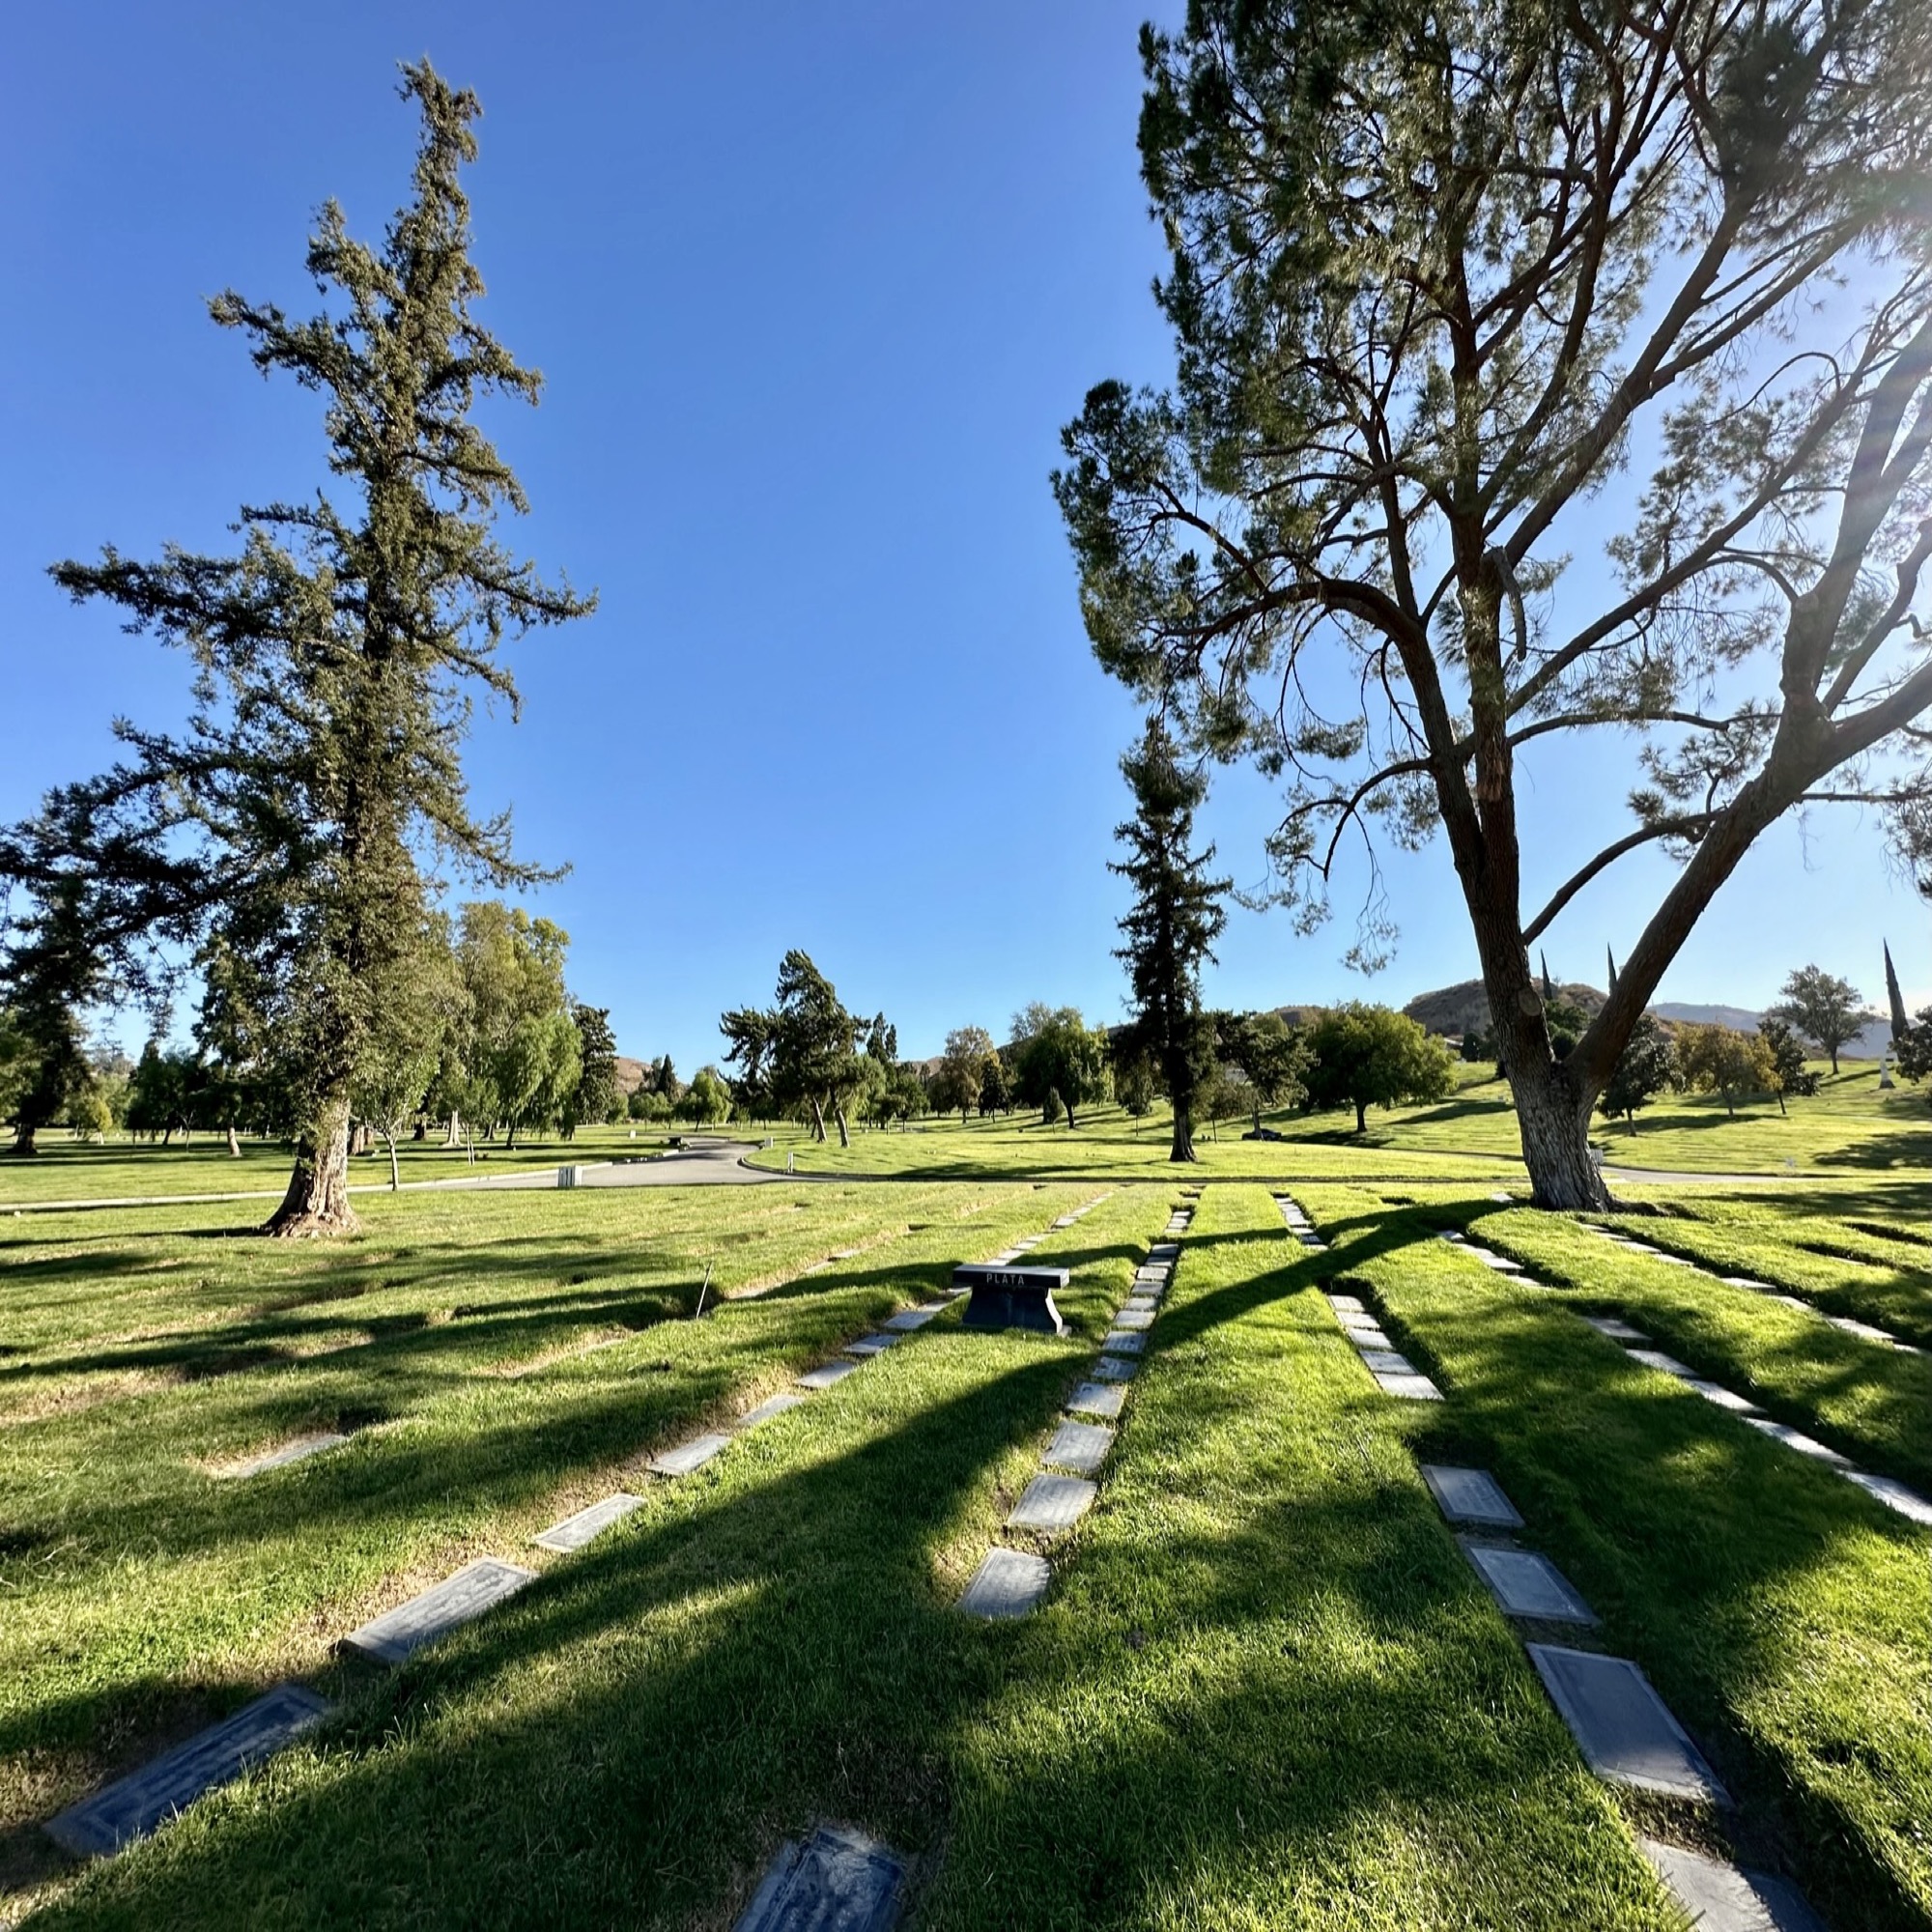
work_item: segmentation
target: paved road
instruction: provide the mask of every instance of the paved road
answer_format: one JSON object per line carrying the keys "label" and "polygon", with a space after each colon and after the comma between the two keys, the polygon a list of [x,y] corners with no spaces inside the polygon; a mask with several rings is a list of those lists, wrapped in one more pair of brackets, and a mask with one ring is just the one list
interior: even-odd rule
{"label": "paved road", "polygon": [[[632,1164],[607,1163],[586,1167],[579,1185],[595,1187],[708,1184],[755,1184],[777,1180],[832,1179],[839,1177],[800,1175],[792,1177],[739,1165],[750,1143],[710,1139],[687,1143],[686,1150]],[[0,1214],[43,1213],[281,1199],[285,1188],[86,1199],[0,1205]],[[558,1163],[513,1173],[473,1173],[435,1179],[403,1181],[400,1191],[464,1190],[555,1190]],[[389,1193],[387,1182],[355,1182],[350,1194]]]}
{"label": "paved road", "polygon": [[[741,1160],[752,1145],[743,1141],[710,1140],[688,1141],[683,1150],[632,1163],[618,1162],[585,1166],[577,1184],[582,1187],[616,1187],[721,1184],[733,1185],[838,1178],[804,1175],[788,1177],[781,1173],[745,1166]],[[426,1187],[468,1187],[489,1189],[554,1189],[556,1169],[553,1168],[534,1173],[457,1179],[418,1184]]]}

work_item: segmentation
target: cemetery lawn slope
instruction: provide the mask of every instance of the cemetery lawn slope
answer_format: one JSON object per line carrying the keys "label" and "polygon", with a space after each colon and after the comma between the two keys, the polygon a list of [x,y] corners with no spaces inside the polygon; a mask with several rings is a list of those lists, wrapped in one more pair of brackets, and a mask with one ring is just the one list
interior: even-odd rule
{"label": "cemetery lawn slope", "polygon": [[[1400,1208],[1359,1188],[1309,1187],[1298,1195],[1330,1241],[1337,1281],[1378,1302],[1393,1339],[1438,1381],[1448,1399],[1434,1420],[1435,1458],[1492,1468],[1528,1521],[1527,1537],[1553,1558],[1603,1619],[1604,1647],[1636,1661],[1696,1739],[1740,1804],[1739,1829],[1747,1861],[1788,1865],[1828,1922],[1887,1932],[1924,1927],[1932,1908],[1932,1538],[1836,1476],[1634,1361],[1577,1319],[1593,1290],[1612,1304],[1619,1293],[1607,1264],[1581,1250],[1550,1253],[1577,1284],[1568,1294],[1509,1281],[1433,1235],[1446,1208]],[[1721,1299],[1695,1332],[1743,1350],[1751,1345],[1748,1321]],[[1688,1287],[1657,1284],[1642,1315]],[[1484,1204],[1463,1197],[1460,1214],[1473,1218]],[[1537,1221],[1555,1244],[1564,1224]],[[1767,1377],[1776,1351],[1753,1356]],[[1507,1214],[1482,1229],[1517,1229]]]}
{"label": "cemetery lawn slope", "polygon": [[[378,1202],[355,1241],[292,1244],[228,1238],[210,1209],[106,1211],[12,1221],[0,1256],[0,1492],[5,1615],[0,1618],[0,1884],[29,1882],[48,1861],[36,1821],[285,1675],[321,1672],[340,1635],[476,1554],[524,1555],[534,1531],[620,1485],[619,1464],[736,1413],[947,1279],[954,1261],[989,1252],[1098,1191],[1007,1183],[406,1196]],[[320,1431],[351,1436],[327,1455],[244,1479],[221,1479],[242,1460]],[[713,1270],[702,1321],[693,1315],[708,1263]]]}
{"label": "cemetery lawn slope", "polygon": [[1425,1414],[1378,1391],[1315,1288],[1325,1263],[1289,1242],[1272,1200],[1259,1187],[1211,1187],[1204,1197],[1112,1469],[1054,1601],[1025,1626],[986,1634],[1005,1659],[1000,1693],[959,1735],[955,1827],[924,1923],[952,1932],[980,1927],[1409,1928],[1433,1926],[1657,1928],[1668,1911],[1608,1796],[1588,1776],[1517,1643],[1443,1525],[1409,1451]]}

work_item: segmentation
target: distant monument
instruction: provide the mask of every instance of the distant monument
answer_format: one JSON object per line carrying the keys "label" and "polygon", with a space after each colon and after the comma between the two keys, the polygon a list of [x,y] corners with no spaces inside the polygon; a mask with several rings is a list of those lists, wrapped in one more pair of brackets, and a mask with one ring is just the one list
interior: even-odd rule
{"label": "distant monument", "polygon": [[1886,982],[1889,1002],[1891,1033],[1891,1050],[1882,1056],[1879,1082],[1880,1091],[1893,1090],[1895,1086],[1891,1071],[1893,1056],[1911,1029],[1898,980],[1889,949],[1889,942],[1882,941]]}

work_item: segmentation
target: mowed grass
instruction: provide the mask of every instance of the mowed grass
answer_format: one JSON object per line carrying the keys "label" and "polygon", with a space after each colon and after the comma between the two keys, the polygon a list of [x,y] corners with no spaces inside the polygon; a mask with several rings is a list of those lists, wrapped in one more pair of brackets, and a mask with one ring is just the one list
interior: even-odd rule
{"label": "mowed grass", "polygon": [[969,1624],[951,1606],[1020,1488],[1171,1196],[1126,1190],[1037,1252],[1072,1266],[1070,1339],[967,1334],[951,1315],[683,1482],[653,1489],[646,1509],[481,1623],[393,1674],[339,1672],[340,1721],[53,1899],[40,1923],[74,1928],[242,1925],[730,1925],[779,1841],[825,1816],[864,1826],[917,1858],[923,1924],[971,1926],[1659,1927],[1669,1914],[1610,1801],[1586,1776],[1500,1620],[1437,1521],[1404,1446],[1414,1415],[1383,1401],[1313,1303],[1311,1271],[1260,1189],[1210,1190],[1123,1424],[1099,1510],[1055,1551],[1060,1580],[1045,1611],[1018,1627]]}
{"label": "mowed grass", "polygon": [[1078,1127],[1042,1124],[1037,1112],[960,1122],[956,1115],[916,1122],[910,1130],[854,1131],[850,1148],[812,1141],[795,1126],[775,1130],[775,1146],[748,1156],[753,1165],[783,1170],[788,1154],[806,1172],[902,1179],[930,1178],[985,1179],[1021,1177],[1090,1178],[1110,1182],[1284,1179],[1318,1176],[1349,1179],[1404,1176],[1455,1179],[1522,1179],[1522,1166],[1513,1148],[1463,1154],[1441,1151],[1419,1151],[1398,1142],[1393,1129],[1357,1138],[1339,1129],[1337,1117],[1267,1116],[1269,1124],[1292,1137],[1282,1142],[1242,1140],[1246,1119],[1196,1131],[1197,1166],[1177,1168],[1169,1159],[1171,1122],[1162,1109],[1138,1122],[1108,1103],[1078,1110]]}
{"label": "mowed grass", "polygon": [[[1901,1479],[1932,1497],[1932,1356],[1901,1350],[1834,1328],[1808,1310],[1794,1309],[1758,1291],[1733,1286],[1714,1274],[1616,1247],[1570,1217],[1487,1208],[1453,1217],[1480,1239],[1532,1266],[1544,1280],[1574,1293],[1576,1307],[1587,1313],[1625,1316],[1663,1350],[1713,1380],[1755,1401],[1773,1416],[1815,1435],[1870,1470]],[[1628,1224],[1642,1237],[1672,1232],[1678,1224],[1639,1218]]]}
{"label": "mowed grass", "polygon": [[[360,1239],[291,1245],[243,1238],[181,1209],[23,1219],[0,1250],[0,1878],[25,1883],[46,1867],[37,1824],[90,1785],[237,1705],[275,1677],[319,1671],[345,1632],[479,1552],[518,1554],[533,1530],[614,1487],[617,1464],[734,1413],[946,1278],[954,1261],[986,1253],[1098,1190],[1006,1186],[815,1186],[403,1197],[375,1206]],[[222,1466],[307,1432],[358,1432],[327,1456],[243,1480],[216,1480]],[[709,1262],[712,1290],[702,1321],[690,1317]],[[840,1247],[859,1255],[802,1275]]]}
{"label": "mowed grass", "polygon": [[[1605,1646],[1641,1663],[1739,1799],[1742,1851],[1792,1871],[1832,1924],[1921,1929],[1932,1916],[1932,1538],[1815,1463],[1792,1453],[1630,1357],[1577,1321],[1576,1310],[1621,1305],[1643,1326],[1678,1319],[1687,1355],[1698,1338],[1738,1350],[1729,1366],[1758,1372],[1760,1400],[1772,1396],[1772,1370],[1795,1378],[1804,1352],[1754,1343],[1757,1305],[1806,1322],[1809,1341],[1833,1335],[1822,1324],[1650,1263],[1642,1273],[1554,1219],[1495,1209],[1479,1197],[1395,1206],[1367,1190],[1312,1186],[1297,1193],[1331,1242],[1337,1278],[1374,1297],[1397,1342],[1437,1379],[1448,1399],[1433,1424],[1437,1454],[1492,1468],[1529,1522],[1524,1538],[1555,1559],[1603,1618]],[[1511,1248],[1577,1284],[1554,1293],[1502,1279],[1430,1232],[1450,1214]],[[1877,1464],[1882,1447],[1905,1461],[1914,1422],[1896,1393],[1836,1410],[1840,1430],[1861,1426],[1861,1460]],[[1827,1412],[1879,1364],[1877,1350],[1819,1390],[1790,1378],[1769,1406],[1828,1435]]]}
{"label": "mowed grass", "polygon": [[[1877,1067],[1848,1062],[1837,1077],[1820,1062],[1821,1093],[1779,1113],[1775,1099],[1742,1104],[1733,1119],[1720,1097],[1663,1094],[1640,1114],[1637,1132],[1597,1117],[1590,1127],[1611,1165],[1660,1172],[1764,1174],[1769,1177],[1897,1174],[1932,1169],[1932,1110],[1922,1090],[1877,1091]],[[1354,1134],[1351,1114],[1273,1112],[1264,1118],[1280,1142],[1245,1142],[1246,1119],[1203,1127],[1195,1136],[1201,1175],[1210,1179],[1370,1180],[1405,1176],[1420,1179],[1524,1179],[1518,1122],[1507,1086],[1487,1066],[1463,1065],[1455,1096],[1432,1106],[1370,1109],[1366,1133]],[[753,1163],[783,1169],[788,1153],[807,1171],[897,1177],[1088,1174],[1156,1180],[1176,1171],[1167,1162],[1169,1120],[1163,1107],[1137,1122],[1112,1104],[1080,1109],[1078,1128],[1042,1125],[1035,1113],[963,1122],[952,1116],[916,1122],[909,1131],[854,1131],[851,1148],[813,1143],[795,1126],[774,1128],[775,1148],[753,1155]]]}
{"label": "mowed grass", "polygon": [[[901,1845],[936,1844],[949,1811],[944,1726],[991,1691],[1005,1667],[999,1644],[950,1608],[1034,1463],[1055,1408],[1094,1348],[1170,1197],[1124,1193],[1038,1250],[1076,1270],[1065,1305],[1075,1338],[967,1335],[950,1314],[811,1403],[754,1431],[692,1478],[649,1487],[644,1507],[581,1555],[549,1561],[523,1544],[547,1512],[499,1508],[487,1547],[545,1568],[543,1580],[477,1625],[391,1675],[345,1666],[321,1680],[345,1705],[342,1722],[122,1858],[82,1875],[40,1921],[55,1925],[199,1926],[218,1899],[222,1923],[288,1925],[729,1924],[781,1835],[825,1813],[867,1821]],[[1077,1196],[1028,1190],[1021,1210],[989,1210],[966,1225],[962,1251],[976,1254],[1021,1222],[1037,1229]]]}
{"label": "mowed grass", "polygon": [[922,1923],[946,1928],[1127,1925],[1200,1928],[1660,1927],[1674,1919],[1611,1801],[1588,1776],[1500,1614],[1473,1577],[1422,1485],[1411,1450],[1429,1415],[1381,1395],[1336,1326],[1315,1286],[1326,1264],[1288,1241],[1272,1201],[1260,1187],[1210,1187],[1204,1198],[1110,1472],[1049,1607],[993,1643],[1010,1647],[1000,1693],[957,1735],[958,1787],[947,1860]]}
{"label": "mowed grass", "polygon": [[1749,1194],[1628,1189],[1632,1204],[1663,1210],[1668,1219],[1650,1212],[1613,1223],[1657,1245],[1686,1256],[1722,1274],[1749,1276],[1812,1303],[1825,1314],[1861,1320],[1920,1347],[1932,1348],[1932,1236],[1927,1233],[1932,1192],[1920,1183],[1883,1187],[1785,1188]]}
{"label": "mowed grass", "polygon": [[[0,1209],[57,1202],[238,1193],[279,1195],[288,1185],[292,1150],[282,1142],[242,1138],[239,1156],[229,1154],[222,1133],[198,1130],[185,1142],[132,1141],[118,1133],[101,1142],[82,1141],[63,1129],[43,1132],[38,1154],[27,1160],[0,1151]],[[528,1140],[509,1148],[502,1139],[478,1143],[474,1164],[464,1149],[446,1149],[439,1130],[423,1141],[399,1141],[398,1167],[403,1183],[538,1169],[560,1164],[648,1156],[666,1147],[668,1130],[659,1125],[639,1125],[633,1141],[628,1127],[585,1127],[568,1141],[554,1138]],[[351,1160],[350,1182],[358,1191],[386,1190],[390,1181],[388,1149],[379,1140],[371,1151]]]}

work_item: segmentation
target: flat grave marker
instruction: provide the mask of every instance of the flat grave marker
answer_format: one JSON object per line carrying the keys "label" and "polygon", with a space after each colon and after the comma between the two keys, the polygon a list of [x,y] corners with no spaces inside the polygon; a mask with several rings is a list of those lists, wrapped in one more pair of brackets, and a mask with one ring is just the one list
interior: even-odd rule
{"label": "flat grave marker", "polygon": [[1600,1334],[1616,1342],[1645,1344],[1650,1340],[1646,1334],[1619,1318],[1583,1316],[1583,1321]]}
{"label": "flat grave marker", "polygon": [[1527,1646],[1530,1659],[1594,1774],[1607,1780],[1673,1797],[1728,1804],[1728,1793],[1639,1668],[1631,1661],[1533,1642]]}
{"label": "flat grave marker", "polygon": [[982,1560],[956,1605],[965,1614],[995,1620],[1015,1618],[1028,1614],[1037,1604],[1051,1581],[1051,1568],[1044,1558],[1033,1553],[994,1547]]}
{"label": "flat grave marker", "polygon": [[1749,1426],[1794,1451],[1839,1468],[1850,1467],[1847,1459],[1821,1443],[1791,1427],[1765,1416],[1751,1415],[1741,1418]]}
{"label": "flat grave marker", "polygon": [[805,1404],[808,1398],[793,1391],[781,1391],[771,1396],[738,1418],[734,1427],[740,1431],[749,1430]]}
{"label": "flat grave marker", "polygon": [[822,1365],[801,1376],[798,1380],[798,1387],[814,1391],[831,1388],[863,1366],[858,1360],[838,1359]]}
{"label": "flat grave marker", "polygon": [[882,1325],[886,1329],[901,1333],[911,1332],[924,1326],[949,1305],[943,1302],[923,1305],[900,1312],[888,1319]]}
{"label": "flat grave marker", "polygon": [[721,1433],[706,1433],[652,1456],[647,1465],[651,1473],[668,1478],[677,1478],[693,1473],[729,1445],[730,1435]]}
{"label": "flat grave marker", "polygon": [[883,1845],[856,1832],[821,1826],[802,1846],[792,1841],[782,1846],[734,1932],[891,1932],[903,1912],[906,1869],[902,1861]]}
{"label": "flat grave marker", "polygon": [[1148,1337],[1145,1332],[1111,1328],[1102,1341],[1103,1360],[1121,1356],[1139,1356],[1145,1352]]}
{"label": "flat grave marker", "polygon": [[1091,1508],[1098,1492],[1095,1484],[1079,1477],[1042,1474],[1035,1477],[1008,1519],[1008,1527],[1050,1535],[1068,1529]]}
{"label": "flat grave marker", "polygon": [[1576,1589],[1549,1559],[1539,1552],[1474,1544],[1463,1540],[1464,1552],[1504,1611],[1515,1617],[1593,1625],[1599,1621]]}
{"label": "flat grave marker", "polygon": [[1423,1464],[1419,1471],[1445,1518],[1453,1523],[1510,1528],[1521,1528],[1523,1520],[1492,1475],[1485,1471],[1447,1465]]}
{"label": "flat grave marker", "polygon": [[1061,1422],[1042,1459],[1048,1464],[1080,1475],[1091,1475],[1096,1472],[1105,1459],[1115,1439],[1115,1431],[1099,1425],[1068,1420]]}
{"label": "flat grave marker", "polygon": [[1334,1293],[1326,1296],[1328,1303],[1337,1314],[1363,1314],[1368,1312],[1365,1305],[1358,1296],[1347,1293]]}
{"label": "flat grave marker", "polygon": [[1646,1367],[1684,1381],[1694,1379],[1694,1372],[1681,1362],[1662,1351],[1651,1349],[1633,1348],[1628,1350],[1630,1358]]}
{"label": "flat grave marker", "polygon": [[1443,1399],[1439,1390],[1427,1376],[1412,1374],[1378,1374],[1374,1377],[1384,1393],[1402,1400],[1439,1402]]}
{"label": "flat grave marker", "polygon": [[1379,1376],[1415,1376],[1418,1372],[1406,1357],[1392,1350],[1366,1348],[1360,1351],[1365,1366],[1374,1374]]}
{"label": "flat grave marker", "polygon": [[1641,1835],[1637,1842],[1646,1860],[1703,1932],[1826,1932],[1825,1926],[1799,1892],[1785,1881],[1769,1875],[1745,1871],[1714,1858]]}
{"label": "flat grave marker", "polygon": [[379,1662],[399,1664],[415,1652],[477,1617],[535,1579],[535,1571],[487,1556],[468,1563],[442,1581],[407,1603],[368,1622],[343,1639],[344,1645]]}
{"label": "flat grave marker", "polygon": [[871,1357],[883,1352],[896,1344],[901,1338],[895,1334],[873,1332],[843,1346],[842,1353],[863,1359]]}
{"label": "flat grave marker", "polygon": [[75,1857],[106,1857],[149,1833],[208,1791],[235,1780],[329,1714],[330,1705],[304,1687],[285,1683],[250,1702],[235,1714],[58,1814],[44,1828],[57,1844]]}
{"label": "flat grave marker", "polygon": [[558,1521],[531,1539],[538,1546],[562,1554],[582,1548],[603,1531],[639,1507],[642,1500],[639,1496],[620,1491]]}
{"label": "flat grave marker", "polygon": [[1094,1363],[1091,1373],[1094,1380],[1105,1382],[1124,1382],[1132,1379],[1139,1366],[1138,1362],[1128,1357],[1113,1353],[1103,1353]]}
{"label": "flat grave marker", "polygon": [[302,1461],[345,1443],[350,1439],[346,1433],[323,1432],[295,1438],[279,1447],[234,1465],[210,1472],[218,1480],[242,1480]]}
{"label": "flat grave marker", "polygon": [[1843,1472],[1849,1480],[1879,1501],[1917,1523],[1932,1526],[1932,1499],[1928,1499],[1895,1479],[1848,1468]]}
{"label": "flat grave marker", "polygon": [[1122,1411],[1125,1390],[1118,1384],[1085,1381],[1077,1388],[1066,1404],[1067,1410],[1118,1418]]}
{"label": "flat grave marker", "polygon": [[1115,1329],[1133,1331],[1145,1331],[1151,1329],[1154,1320],[1152,1310],[1134,1310],[1130,1308],[1124,1308],[1113,1318]]}
{"label": "flat grave marker", "polygon": [[1720,1385],[1705,1379],[1693,1377],[1686,1379],[1685,1386],[1708,1402],[1740,1415],[1757,1413],[1757,1406],[1747,1399]]}

